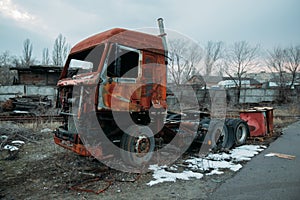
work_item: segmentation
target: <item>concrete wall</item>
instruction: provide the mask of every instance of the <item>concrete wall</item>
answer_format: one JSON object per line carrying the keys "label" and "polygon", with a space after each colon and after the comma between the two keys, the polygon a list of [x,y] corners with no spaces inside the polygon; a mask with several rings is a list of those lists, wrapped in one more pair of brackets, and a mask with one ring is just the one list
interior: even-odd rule
{"label": "concrete wall", "polygon": [[276,100],[278,96],[278,90],[276,89],[272,89],[253,88],[249,89],[243,89],[241,90],[239,102],[242,103],[250,103],[267,102],[271,102],[276,101]]}
{"label": "concrete wall", "polygon": [[[279,94],[280,92],[278,88],[267,88],[269,89],[261,88],[248,88],[246,89],[241,89],[239,103],[251,103],[272,102],[276,102],[279,98]],[[283,91],[287,102],[295,103],[299,102],[300,98],[300,90],[296,89],[286,89]],[[231,99],[230,103],[235,102],[233,98],[236,98],[235,93],[235,89],[229,89],[228,91],[227,89],[227,94]]]}
{"label": "concrete wall", "polygon": [[47,97],[53,101],[51,102],[55,102],[56,98],[56,91],[57,93],[56,87],[48,86],[42,86],[24,85],[16,85],[12,86],[0,86],[0,102],[6,101],[7,100],[12,97],[26,95],[38,95],[49,96]]}
{"label": "concrete wall", "polygon": [[[239,103],[243,104],[248,103],[276,102],[279,97],[279,89],[273,88],[265,89],[267,88],[241,88]],[[169,89],[175,93],[175,95],[168,97],[168,104],[172,108],[178,108],[177,102],[181,99],[185,99],[185,103],[193,100],[190,90],[191,86],[182,85],[175,89]],[[194,86],[194,91],[197,97],[200,107],[205,107],[210,106],[210,99],[217,90],[211,90],[211,91],[198,88]],[[296,89],[284,90],[285,95],[289,102],[294,103],[300,103],[300,88]],[[226,89],[226,95],[221,98],[226,98],[227,104],[235,104],[237,96],[234,88]]]}

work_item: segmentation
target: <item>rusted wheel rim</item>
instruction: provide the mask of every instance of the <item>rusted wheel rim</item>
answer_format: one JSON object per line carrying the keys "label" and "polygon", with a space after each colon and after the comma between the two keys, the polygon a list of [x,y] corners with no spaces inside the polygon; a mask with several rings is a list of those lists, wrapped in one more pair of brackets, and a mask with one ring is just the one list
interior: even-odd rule
{"label": "rusted wheel rim", "polygon": [[145,136],[140,136],[136,138],[136,141],[135,150],[137,154],[137,156],[141,157],[148,153],[150,149],[151,143],[150,145],[150,140]]}

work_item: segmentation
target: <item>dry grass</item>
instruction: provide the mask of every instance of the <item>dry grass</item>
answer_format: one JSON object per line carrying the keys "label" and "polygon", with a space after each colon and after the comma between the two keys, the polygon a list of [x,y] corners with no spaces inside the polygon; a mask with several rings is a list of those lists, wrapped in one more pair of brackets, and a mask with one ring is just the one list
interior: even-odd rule
{"label": "dry grass", "polygon": [[279,117],[275,117],[274,120],[274,125],[278,127],[283,127],[287,125],[297,121],[297,119],[295,118],[288,118],[284,119]]}
{"label": "dry grass", "polygon": [[275,108],[274,112],[274,116],[277,117],[296,117],[300,115],[300,106],[298,105],[286,105],[284,106],[280,106]]}
{"label": "dry grass", "polygon": [[274,112],[274,125],[277,126],[282,127],[292,123],[298,120],[299,120],[300,114],[300,106],[295,104],[291,104],[293,105],[289,105],[279,106],[275,107]]}

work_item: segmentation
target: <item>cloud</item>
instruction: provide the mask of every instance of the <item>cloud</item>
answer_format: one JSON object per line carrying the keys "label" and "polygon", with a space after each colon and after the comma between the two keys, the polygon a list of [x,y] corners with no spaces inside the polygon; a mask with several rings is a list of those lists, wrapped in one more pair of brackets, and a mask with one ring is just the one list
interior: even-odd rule
{"label": "cloud", "polygon": [[0,1],[0,13],[4,16],[8,18],[10,18],[18,22],[31,22],[35,20],[36,18],[36,17],[30,14],[21,8],[17,5],[15,4],[10,0],[4,0]]}
{"label": "cloud", "polygon": [[53,34],[50,33],[48,26],[41,18],[29,9],[27,8],[19,2],[14,1],[10,0],[0,0],[0,18],[2,18],[5,20],[1,20],[0,24],[7,26],[7,25],[11,27],[14,26],[15,30],[22,29],[29,33],[27,37],[30,37],[30,35],[37,35],[35,34],[42,36],[46,38],[53,38]]}
{"label": "cloud", "polygon": [[88,2],[80,0],[66,0],[62,1],[58,0],[45,1],[29,0],[0,0],[0,35],[2,39],[0,48],[5,49],[12,49],[13,43],[17,43],[22,44],[22,39],[28,38],[36,41],[35,48],[49,47],[60,33],[67,38],[68,43],[73,45],[80,40],[90,35],[115,27],[121,27],[131,29],[136,29],[146,27],[152,27],[157,28],[156,19],[159,17],[163,17],[165,21],[165,27],[187,35],[202,44],[204,44],[209,40],[217,41],[221,40],[228,44],[236,41],[245,40],[253,44],[258,43],[272,47],[278,43],[282,44],[299,43],[299,38],[300,26],[296,26],[300,13],[298,10],[300,4],[298,0],[267,0],[263,1],[259,0],[213,0],[209,1],[203,0],[175,1],[169,0],[157,1],[119,0],[115,1],[99,0],[89,0]]}

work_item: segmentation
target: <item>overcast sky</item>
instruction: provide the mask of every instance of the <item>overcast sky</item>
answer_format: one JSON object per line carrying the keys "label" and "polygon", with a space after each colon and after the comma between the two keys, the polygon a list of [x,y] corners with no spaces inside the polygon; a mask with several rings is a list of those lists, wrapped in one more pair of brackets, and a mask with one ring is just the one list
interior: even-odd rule
{"label": "overcast sky", "polygon": [[181,0],[177,1],[171,0],[154,0],[150,1],[136,0],[63,0],[0,0],[0,53],[8,50],[13,55],[21,56],[22,52],[23,42],[26,38],[30,39],[33,45],[33,56],[41,60],[43,48],[47,47],[51,51],[56,37],[61,33],[66,37],[68,42],[73,46],[77,42],[88,36],[111,28],[118,27],[133,29],[145,27],[157,27],[156,19],[160,17],[164,17],[165,27],[175,30],[192,38],[201,44],[205,44],[208,40],[219,41],[223,41],[229,44],[236,41],[245,40],[253,44],[260,43],[263,47],[270,48],[278,45],[285,46],[293,44],[300,44],[300,0]]}

